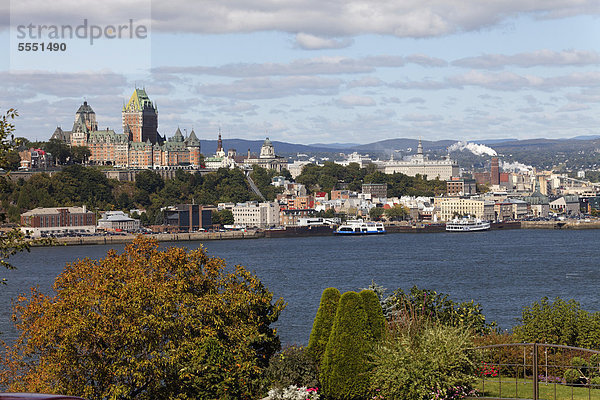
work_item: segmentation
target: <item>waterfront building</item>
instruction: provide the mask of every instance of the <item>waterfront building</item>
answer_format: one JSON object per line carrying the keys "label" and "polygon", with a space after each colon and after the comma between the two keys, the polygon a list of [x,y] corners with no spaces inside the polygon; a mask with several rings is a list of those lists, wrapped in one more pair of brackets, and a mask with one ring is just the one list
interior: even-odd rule
{"label": "waterfront building", "polygon": [[58,235],[73,233],[77,234],[82,233],[92,233],[96,232],[95,214],[87,209],[85,205],[81,207],[36,208],[21,214],[21,231],[26,235],[38,238],[43,236]]}
{"label": "waterfront building", "polygon": [[122,211],[107,211],[102,213],[102,217],[98,221],[98,229],[102,229],[108,231],[127,231],[132,232],[139,231],[140,227],[140,219],[135,219],[130,217]]}
{"label": "waterfront building", "polygon": [[550,210],[555,212],[559,214],[574,215],[580,215],[580,206],[579,197],[576,195],[566,195],[558,198],[554,200],[549,203]]}
{"label": "waterfront building", "polygon": [[429,160],[427,156],[423,154],[423,149],[421,141],[419,139],[417,154],[413,156],[408,160],[393,160],[393,158],[388,161],[378,164],[379,169],[383,170],[386,174],[401,173],[410,176],[420,175],[429,180],[433,179],[448,180],[453,176],[458,176],[460,172],[458,164],[455,160],[451,160],[449,156],[440,160]]}
{"label": "waterfront building", "polygon": [[301,221],[315,216],[317,211],[313,208],[300,209],[292,208],[285,208],[280,211],[280,219],[279,224],[282,226],[290,226],[301,225]]}
{"label": "waterfront building", "polygon": [[537,217],[548,217],[550,210],[549,201],[548,197],[544,195],[539,192],[535,192],[529,196],[525,196],[521,199],[528,204],[529,212],[532,216]]}
{"label": "waterfront building", "polygon": [[494,211],[495,202],[491,201],[483,200],[460,198],[444,198],[439,200],[439,208],[440,220],[445,221],[449,221],[458,215],[459,216],[465,216],[469,215],[472,217],[488,221],[492,221],[495,220],[495,209]]}
{"label": "waterfront building", "polygon": [[247,202],[245,203],[239,203],[234,206],[232,210],[235,225],[250,227],[266,228],[276,226],[280,224],[280,208],[278,204],[274,202],[265,202],[261,203],[255,202]]}
{"label": "waterfront building", "polygon": [[167,207],[163,209],[164,215],[164,224],[168,232],[195,232],[202,228],[207,229],[212,226],[212,211],[215,207],[205,207],[195,204],[181,204],[179,205]]}

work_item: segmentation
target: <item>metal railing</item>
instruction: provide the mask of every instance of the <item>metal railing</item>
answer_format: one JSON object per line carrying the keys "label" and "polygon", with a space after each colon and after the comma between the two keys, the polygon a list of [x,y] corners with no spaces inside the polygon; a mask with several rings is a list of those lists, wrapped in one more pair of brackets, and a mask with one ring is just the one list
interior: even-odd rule
{"label": "metal railing", "polygon": [[[533,343],[511,343],[476,347],[470,350],[478,352],[478,358],[482,365],[479,391],[485,397],[476,397],[480,399],[530,399],[537,400],[542,399],[565,400],[596,399],[600,400],[600,351],[569,346]],[[543,388],[541,396],[539,388]]]}

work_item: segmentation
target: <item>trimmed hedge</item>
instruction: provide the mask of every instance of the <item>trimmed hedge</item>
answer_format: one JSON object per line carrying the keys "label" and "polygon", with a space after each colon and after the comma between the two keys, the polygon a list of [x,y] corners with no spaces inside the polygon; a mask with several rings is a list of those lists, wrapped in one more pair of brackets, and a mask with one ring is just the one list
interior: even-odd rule
{"label": "trimmed hedge", "polygon": [[328,399],[341,399],[348,400],[366,398],[369,392],[369,379],[368,372],[370,368],[367,358],[373,342],[373,337],[362,297],[357,292],[346,292],[341,296],[329,340],[323,357],[321,373],[321,384]]}
{"label": "trimmed hedge", "polygon": [[381,339],[385,328],[385,321],[381,305],[376,293],[372,290],[364,289],[359,294],[363,301],[368,320],[369,325],[372,335],[375,340]]}
{"label": "trimmed hedge", "polygon": [[337,288],[328,288],[323,291],[319,307],[314,321],[307,348],[308,352],[320,363],[323,357],[330,336],[331,330],[338,306],[341,294]]}

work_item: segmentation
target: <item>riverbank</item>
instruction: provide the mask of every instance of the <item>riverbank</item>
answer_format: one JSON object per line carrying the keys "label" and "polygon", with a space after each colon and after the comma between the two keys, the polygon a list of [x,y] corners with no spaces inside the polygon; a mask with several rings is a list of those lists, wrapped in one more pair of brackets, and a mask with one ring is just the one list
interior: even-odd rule
{"label": "riverbank", "polygon": [[[215,232],[169,233],[159,233],[146,235],[160,242],[193,241],[231,240],[240,239],[280,238],[319,236],[328,236],[333,234],[333,229],[329,227],[318,227],[291,227],[287,229],[267,231],[258,230]],[[577,220],[575,221],[516,221],[492,223],[491,230],[524,229],[560,229],[567,230],[600,229],[600,221],[592,221],[588,222]],[[124,235],[88,236],[76,237],[64,237],[54,239],[58,244],[67,245],[99,245],[128,243],[134,239],[136,235],[126,234]],[[445,224],[407,223],[401,223],[392,225],[386,225],[386,230],[388,234],[401,233],[438,233],[445,232]],[[33,246],[44,246],[44,244],[33,244]]]}
{"label": "riverbank", "polygon": [[[161,242],[194,241],[224,240],[243,239],[256,239],[266,237],[263,231],[250,230],[245,232],[241,231],[211,232],[175,233],[159,233],[144,235]],[[119,244],[131,242],[137,235],[126,234],[124,235],[88,236],[74,237],[63,237],[54,239],[56,243],[64,245],[96,245]],[[34,244],[32,246],[43,246],[46,244]]]}

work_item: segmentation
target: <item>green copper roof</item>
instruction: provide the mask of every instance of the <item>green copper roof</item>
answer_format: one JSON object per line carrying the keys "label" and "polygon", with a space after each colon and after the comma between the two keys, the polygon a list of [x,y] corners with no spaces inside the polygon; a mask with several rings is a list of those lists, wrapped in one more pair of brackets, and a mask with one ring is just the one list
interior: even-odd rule
{"label": "green copper roof", "polygon": [[155,108],[144,89],[138,89],[136,88],[133,93],[128,103],[124,106],[124,110],[131,111],[141,111],[147,108],[155,109]]}
{"label": "green copper roof", "polygon": [[198,138],[197,138],[193,129],[192,130],[190,134],[186,140],[186,144],[190,147],[198,147],[200,146],[200,142]]}

